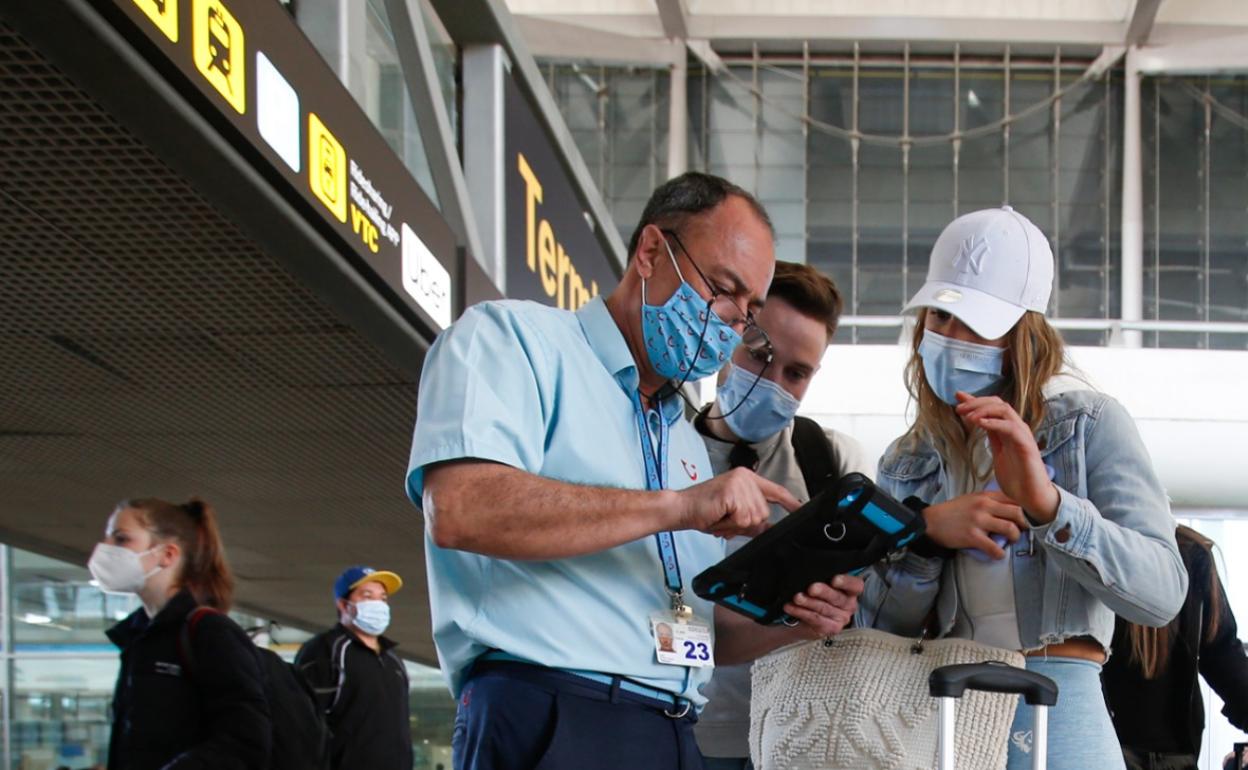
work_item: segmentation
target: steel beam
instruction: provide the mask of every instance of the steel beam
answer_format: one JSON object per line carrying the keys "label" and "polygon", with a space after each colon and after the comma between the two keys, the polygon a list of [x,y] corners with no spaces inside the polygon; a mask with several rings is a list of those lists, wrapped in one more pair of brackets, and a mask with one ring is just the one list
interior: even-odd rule
{"label": "steel beam", "polygon": [[670,39],[682,40],[688,38],[688,16],[682,0],[655,0],[665,36]]}

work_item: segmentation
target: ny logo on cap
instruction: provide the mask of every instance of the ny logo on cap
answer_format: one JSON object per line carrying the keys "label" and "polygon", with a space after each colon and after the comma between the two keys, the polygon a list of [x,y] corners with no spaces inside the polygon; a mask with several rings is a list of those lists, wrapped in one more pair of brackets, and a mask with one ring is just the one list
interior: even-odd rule
{"label": "ny logo on cap", "polygon": [[962,241],[958,254],[952,265],[961,273],[969,271],[980,274],[983,261],[990,251],[986,238],[979,236],[971,235]]}

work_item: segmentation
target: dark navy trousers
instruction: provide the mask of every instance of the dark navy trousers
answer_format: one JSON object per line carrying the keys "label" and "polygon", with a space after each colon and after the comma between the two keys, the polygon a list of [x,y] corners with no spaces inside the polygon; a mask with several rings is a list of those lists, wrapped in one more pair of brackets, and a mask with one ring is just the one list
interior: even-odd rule
{"label": "dark navy trousers", "polygon": [[460,697],[452,741],[454,770],[704,770],[693,732],[694,713],[678,719],[666,716],[662,703],[565,672],[522,663],[503,661],[478,662]]}

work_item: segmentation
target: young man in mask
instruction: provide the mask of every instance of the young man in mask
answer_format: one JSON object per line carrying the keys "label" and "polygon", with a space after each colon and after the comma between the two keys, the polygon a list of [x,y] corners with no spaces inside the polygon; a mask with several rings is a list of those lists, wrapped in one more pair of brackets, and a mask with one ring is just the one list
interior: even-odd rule
{"label": "young man in mask", "polygon": [[[740,343],[753,350],[763,344],[752,315],[762,306],[774,267],[773,232],[765,211],[746,191],[718,177],[690,172],[664,184],[654,192],[630,241],[629,264],[616,290],[571,312],[528,302],[485,302],[471,308],[436,340],[424,362],[407,484],[409,496],[423,511],[433,634],[442,669],[459,704],[453,749],[455,769],[627,770],[700,767],[692,725],[705,699],[701,692],[715,663],[741,662],[770,650],[760,628],[720,628],[711,604],[693,595],[689,582],[724,556],[723,538],[762,531],[773,503],[792,510],[798,503],[785,489],[743,468],[713,478],[703,442],[683,416],[680,385],[717,373]],[[816,584],[787,608],[811,638],[837,633],[848,621],[863,582],[841,575],[830,584]],[[659,626],[672,629],[670,651],[660,642]]]}
{"label": "young man in mask", "polygon": [[[829,475],[832,481],[850,472],[873,473],[857,440],[795,415],[836,331],[842,305],[838,289],[829,278],[808,265],[778,261],[764,307],[755,318],[771,342],[768,349],[737,348],[730,364],[721,371],[717,399],[697,416],[694,424],[705,441],[712,469],[718,475],[743,466],[788,490],[798,502],[806,502],[818,492]],[[695,730],[708,770],[744,770],[750,767],[748,742],[749,722],[750,673],[748,664],[719,667],[704,693],[709,699]],[[787,642],[801,638],[787,628],[764,629]],[[745,536],[729,539],[726,550],[731,553],[750,540]],[[784,507],[772,505],[770,521],[774,524],[787,514]]]}
{"label": "young man in mask", "polygon": [[303,643],[294,663],[313,688],[325,713],[331,733],[331,767],[335,770],[366,768],[373,770],[410,770],[413,762],[409,714],[409,685],[405,667],[394,651],[395,643],[383,635],[390,622],[389,598],[403,586],[398,574],[355,565],[345,570],[335,581],[333,590],[339,624]]}

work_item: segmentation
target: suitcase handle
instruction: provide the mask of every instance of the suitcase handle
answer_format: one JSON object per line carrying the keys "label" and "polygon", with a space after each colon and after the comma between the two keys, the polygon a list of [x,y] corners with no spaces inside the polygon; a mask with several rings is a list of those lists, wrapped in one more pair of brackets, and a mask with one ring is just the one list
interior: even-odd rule
{"label": "suitcase handle", "polygon": [[978,664],[963,664],[943,666],[933,671],[929,677],[929,690],[932,697],[943,697],[960,698],[967,689],[991,692],[1022,694],[1029,705],[1054,706],[1058,698],[1058,687],[1053,680],[1037,673],[1012,667],[999,662],[989,662]]}

